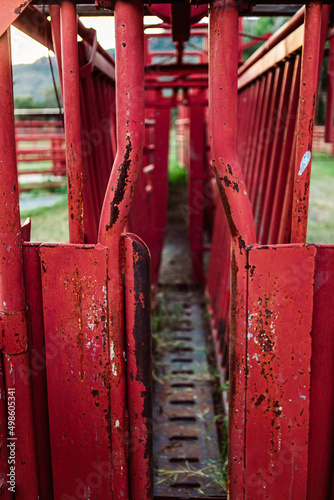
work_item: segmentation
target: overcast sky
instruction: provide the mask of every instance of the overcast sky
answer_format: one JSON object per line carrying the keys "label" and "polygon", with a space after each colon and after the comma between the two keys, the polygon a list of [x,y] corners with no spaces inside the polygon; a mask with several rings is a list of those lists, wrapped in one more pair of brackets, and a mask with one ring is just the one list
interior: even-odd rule
{"label": "overcast sky", "polygon": [[[15,28],[12,27],[12,58],[13,64],[32,63],[41,57],[47,56],[47,49],[43,46]],[[112,17],[82,17],[80,18],[86,27],[90,27],[97,30],[98,40],[103,48],[108,49],[115,47],[114,26],[114,18]],[[145,24],[159,23],[162,21],[155,17],[152,16],[144,18]]]}

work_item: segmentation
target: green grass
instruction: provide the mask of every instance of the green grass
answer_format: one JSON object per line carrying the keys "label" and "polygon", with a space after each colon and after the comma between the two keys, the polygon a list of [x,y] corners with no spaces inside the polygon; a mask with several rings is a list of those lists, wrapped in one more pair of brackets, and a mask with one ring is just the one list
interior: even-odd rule
{"label": "green grass", "polygon": [[[21,211],[21,222],[22,224],[29,216],[31,220],[31,241],[40,242],[68,242],[69,238],[68,227],[68,220],[67,201],[66,188],[53,189],[52,191],[62,196],[61,200],[51,207],[39,207],[31,210]],[[37,196],[47,196],[49,192],[37,190],[32,191],[32,197]]]}
{"label": "green grass", "polygon": [[307,237],[307,242],[321,244],[334,244],[334,198],[333,194],[334,188],[334,158],[325,153],[315,153],[313,155],[311,179],[309,213]]}
{"label": "green grass", "polygon": [[51,170],[53,164],[49,161],[41,161],[39,162],[19,162],[18,167],[18,173],[26,171],[38,171]]}

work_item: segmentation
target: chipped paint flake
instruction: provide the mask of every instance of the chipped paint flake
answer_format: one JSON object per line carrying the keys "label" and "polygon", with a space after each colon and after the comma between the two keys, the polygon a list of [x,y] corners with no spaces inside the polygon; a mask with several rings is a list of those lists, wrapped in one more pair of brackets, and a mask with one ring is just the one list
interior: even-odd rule
{"label": "chipped paint flake", "polygon": [[311,152],[309,151],[307,151],[304,155],[302,159],[300,164],[300,168],[298,174],[300,176],[301,176],[307,167],[311,159]]}

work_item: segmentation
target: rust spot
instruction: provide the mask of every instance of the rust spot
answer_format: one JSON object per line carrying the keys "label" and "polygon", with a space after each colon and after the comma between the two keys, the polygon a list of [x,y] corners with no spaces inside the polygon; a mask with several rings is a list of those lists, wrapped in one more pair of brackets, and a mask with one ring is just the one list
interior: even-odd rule
{"label": "rust spot", "polygon": [[119,174],[117,184],[112,202],[110,204],[110,224],[105,227],[107,231],[112,228],[119,218],[120,212],[119,206],[124,198],[127,184],[127,180],[129,176],[129,171],[131,163],[130,154],[132,150],[132,146],[130,137],[128,136],[126,137],[127,142],[126,149],[123,161],[119,168]]}
{"label": "rust spot", "polygon": [[229,187],[232,183],[227,176],[224,176],[223,180],[226,187]]}
{"label": "rust spot", "polygon": [[14,12],[16,15],[20,15],[23,9],[27,4],[27,1],[25,1],[25,2],[21,4],[15,9],[14,8]]}
{"label": "rust spot", "polygon": [[265,400],[265,396],[264,395],[260,395],[262,396],[259,396],[258,400],[256,401],[255,406],[260,406],[263,401]]}

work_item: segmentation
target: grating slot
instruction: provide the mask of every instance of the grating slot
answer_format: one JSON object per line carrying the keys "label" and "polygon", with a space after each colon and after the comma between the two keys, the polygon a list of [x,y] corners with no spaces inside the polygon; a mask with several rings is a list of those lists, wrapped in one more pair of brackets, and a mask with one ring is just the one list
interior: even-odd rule
{"label": "grating slot", "polygon": [[174,458],[170,458],[169,461],[171,463],[198,463],[200,462],[199,458],[191,457],[172,457]]}
{"label": "grating slot", "polygon": [[169,440],[172,441],[185,441],[198,440],[198,437],[196,436],[189,436],[183,435],[177,436],[178,435],[169,437]]}
{"label": "grating slot", "polygon": [[169,417],[169,420],[172,421],[196,421],[196,417],[192,416],[172,416],[174,417]]}
{"label": "grating slot", "polygon": [[[214,417],[208,362],[206,354],[205,333],[202,318],[202,296],[200,291],[183,293],[176,291],[171,304],[182,304],[181,315],[176,325],[168,331],[168,349],[158,357],[160,362],[157,367],[157,375],[162,381],[155,386],[154,399],[154,473],[155,477],[154,498],[169,500],[183,499],[196,500],[214,498],[227,499],[221,486],[217,484],[212,476],[210,464],[212,460],[219,462],[219,452],[217,443],[216,428],[212,424]],[[166,479],[165,475],[166,471],[171,475]],[[200,472],[207,469],[209,474]]]}
{"label": "grating slot", "polygon": [[194,388],[195,386],[195,384],[193,383],[179,382],[181,383],[175,383],[171,384],[171,387],[174,388]]}
{"label": "grating slot", "polygon": [[194,374],[194,371],[192,370],[173,370],[171,373],[174,375],[189,375]]}
{"label": "grating slot", "polygon": [[191,363],[193,362],[193,358],[174,358],[170,361],[174,362],[181,363]]}
{"label": "grating slot", "polygon": [[170,404],[175,405],[192,405],[196,404],[196,401],[194,400],[172,400],[171,399]]}
{"label": "grating slot", "polygon": [[182,324],[180,328],[185,327],[190,327],[191,325],[191,321],[187,319],[183,319],[185,320],[182,320]]}
{"label": "grating slot", "polygon": [[181,483],[177,482],[179,483],[173,483],[172,482],[171,487],[176,488],[198,488],[201,486],[200,483],[196,482],[187,482]]}
{"label": "grating slot", "polygon": [[178,326],[178,330],[184,332],[189,332],[193,330],[194,329],[188,326]]}
{"label": "grating slot", "polygon": [[192,352],[195,350],[191,347],[175,347],[172,352],[174,353],[179,352]]}

